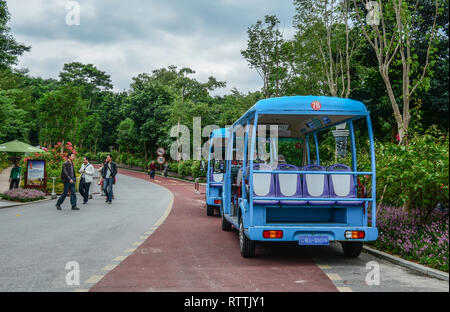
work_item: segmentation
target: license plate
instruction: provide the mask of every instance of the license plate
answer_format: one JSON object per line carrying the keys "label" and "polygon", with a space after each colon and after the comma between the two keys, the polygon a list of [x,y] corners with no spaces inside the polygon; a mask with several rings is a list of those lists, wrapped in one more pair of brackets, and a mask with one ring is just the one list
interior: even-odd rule
{"label": "license plate", "polygon": [[328,236],[300,236],[299,239],[299,245],[329,245],[329,240]]}

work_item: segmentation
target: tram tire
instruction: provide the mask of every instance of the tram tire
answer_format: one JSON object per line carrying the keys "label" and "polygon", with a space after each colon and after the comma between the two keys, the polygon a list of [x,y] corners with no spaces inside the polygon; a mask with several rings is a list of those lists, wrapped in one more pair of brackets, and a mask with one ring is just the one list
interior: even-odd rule
{"label": "tram tire", "polygon": [[232,229],[232,224],[226,220],[226,219],[223,215],[222,213],[222,230],[225,231],[231,231]]}
{"label": "tram tire", "polygon": [[363,242],[341,242],[342,248],[345,256],[349,258],[357,258],[360,254],[362,250],[363,246]]}
{"label": "tram tire", "polygon": [[242,221],[242,217],[239,226],[239,230],[240,250],[241,256],[245,258],[250,258],[254,256],[255,254],[255,246],[256,248],[255,242],[249,239],[245,234],[243,225]]}
{"label": "tram tire", "polygon": [[214,206],[210,205],[207,205],[206,210],[207,216],[214,216]]}

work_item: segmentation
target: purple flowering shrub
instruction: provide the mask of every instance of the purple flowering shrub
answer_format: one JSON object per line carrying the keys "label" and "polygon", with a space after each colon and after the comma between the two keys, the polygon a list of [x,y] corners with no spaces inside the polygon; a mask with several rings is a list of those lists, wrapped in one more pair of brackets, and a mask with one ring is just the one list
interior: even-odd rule
{"label": "purple flowering shrub", "polygon": [[449,270],[449,221],[448,212],[433,211],[431,214],[427,215],[421,210],[417,209],[408,211],[404,209],[386,206],[382,206],[379,211],[377,218],[377,224],[379,231],[379,236],[377,241],[373,242],[376,248],[398,255],[408,260],[414,261],[433,268],[448,272]]}
{"label": "purple flowering shrub", "polygon": [[29,202],[38,200],[45,199],[45,193],[41,191],[37,190],[30,189],[26,189],[18,188],[20,189],[15,189],[7,191],[0,196],[4,199],[12,201]]}

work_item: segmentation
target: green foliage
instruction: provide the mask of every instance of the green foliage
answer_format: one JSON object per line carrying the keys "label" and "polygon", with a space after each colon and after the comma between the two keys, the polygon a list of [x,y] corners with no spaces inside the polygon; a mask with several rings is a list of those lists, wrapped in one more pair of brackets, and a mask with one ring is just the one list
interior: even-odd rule
{"label": "green foliage", "polygon": [[169,170],[173,172],[178,172],[178,170],[179,164],[177,162],[173,162],[169,164]]}
{"label": "green foliage", "polygon": [[10,20],[10,16],[7,5],[6,0],[0,0],[0,69],[4,69],[16,64],[18,60],[18,56],[22,55],[25,52],[30,50],[30,47],[22,44],[18,43],[15,39],[10,33],[10,29],[7,25],[8,21]]}
{"label": "green foliage", "polygon": [[[376,143],[377,175],[377,198],[379,202],[383,196],[382,203],[398,207],[415,208],[431,212],[439,202],[448,208],[449,196],[448,190],[449,182],[449,142],[448,135],[444,135],[432,128],[424,135],[415,135],[405,147],[391,143]],[[358,161],[360,171],[370,169],[368,155],[360,155]]]}
{"label": "green foliage", "polygon": [[187,160],[183,161],[180,161],[178,165],[178,173],[182,176],[186,177],[187,176],[191,176],[192,174],[192,169],[193,161],[191,160]]}
{"label": "green foliage", "polygon": [[1,153],[0,151],[0,174],[2,170],[6,168],[10,165],[10,163],[8,159],[8,155],[5,153]]}
{"label": "green foliage", "polygon": [[255,69],[263,80],[263,91],[266,98],[274,96],[281,96],[281,88],[282,80],[286,78],[288,73],[288,69],[283,62],[283,55],[286,51],[283,47],[284,40],[281,33],[278,28],[280,21],[275,15],[266,15],[264,21],[258,20],[255,25],[248,28],[247,32],[248,36],[247,49],[241,51],[242,56],[246,59],[249,64],[250,68]]}

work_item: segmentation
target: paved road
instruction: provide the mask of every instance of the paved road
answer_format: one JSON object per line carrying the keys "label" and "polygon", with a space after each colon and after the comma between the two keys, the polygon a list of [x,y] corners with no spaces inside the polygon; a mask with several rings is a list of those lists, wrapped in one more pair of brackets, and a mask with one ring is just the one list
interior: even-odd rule
{"label": "paved road", "polygon": [[[82,197],[78,196],[79,211],[71,211],[69,198],[63,203],[63,210],[57,211],[55,207],[55,200],[13,208],[0,209],[0,291],[72,291],[76,289],[88,289],[103,275],[115,265],[121,262],[121,258],[114,260],[117,256],[125,255],[134,247],[133,243],[141,241],[149,236],[145,233],[163,216],[171,201],[171,193],[160,186],[120,174],[119,170],[118,182],[114,190],[116,198],[111,205],[104,204],[104,197],[97,195],[86,205],[82,205]],[[80,286],[67,286],[65,280],[69,270],[65,270],[68,261],[78,261],[80,268]]]}
{"label": "paved road", "polygon": [[[220,217],[206,217],[204,194],[194,194],[193,184],[157,177],[154,183],[165,187],[173,193],[175,198],[172,210],[166,221],[137,250],[93,287],[90,291],[274,291],[278,292],[313,291],[446,291],[450,291],[448,282],[421,276],[397,266],[364,253],[357,259],[344,258],[339,244],[333,244],[328,247],[301,247],[290,244],[282,246],[265,244],[257,246],[255,258],[245,259],[240,256],[237,231],[231,232],[223,232],[220,227]],[[366,276],[370,269],[366,269],[366,264],[372,261],[378,262],[380,269],[380,285],[367,285]],[[144,174],[129,171],[124,173],[142,179],[148,179]]]}
{"label": "paved road", "polygon": [[[397,266],[364,253],[357,259],[344,258],[338,243],[327,247],[301,247],[293,245],[257,245],[256,258],[246,259],[240,257],[237,231],[223,232],[220,228],[220,217],[206,217],[204,195],[194,193],[193,184],[159,177],[151,184],[146,174],[121,169],[115,191],[116,199],[111,207],[104,204],[103,197],[98,196],[80,211],[71,211],[68,199],[64,204],[63,211],[56,211],[53,201],[0,210],[0,291],[228,291],[269,291],[286,292],[309,291],[323,292],[354,291],[450,291],[448,282],[421,276]],[[65,267],[68,261],[78,261],[81,271],[80,286],[66,286],[65,279],[68,272]],[[380,266],[380,285],[367,285],[365,281],[368,271],[366,264],[375,260]]]}

